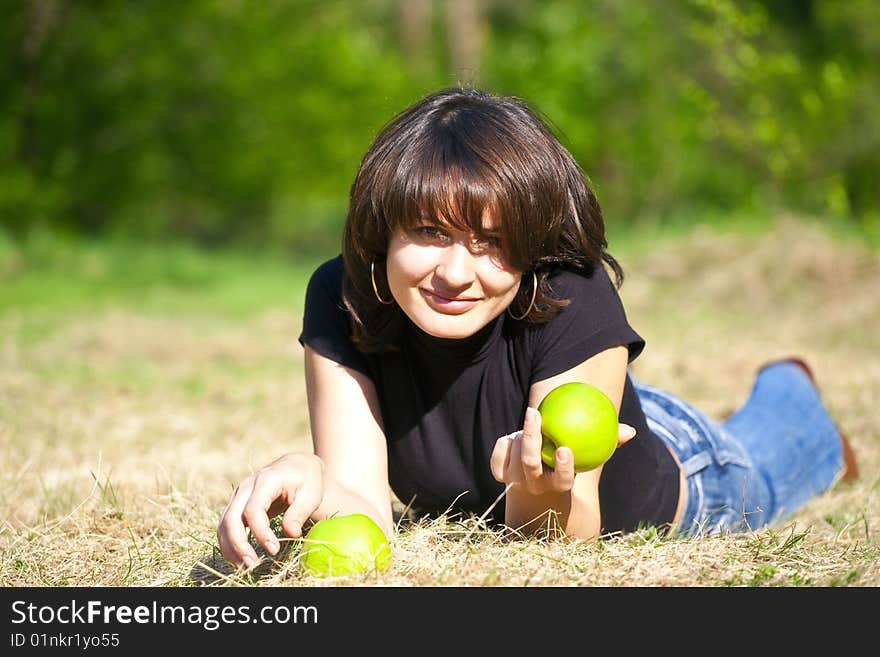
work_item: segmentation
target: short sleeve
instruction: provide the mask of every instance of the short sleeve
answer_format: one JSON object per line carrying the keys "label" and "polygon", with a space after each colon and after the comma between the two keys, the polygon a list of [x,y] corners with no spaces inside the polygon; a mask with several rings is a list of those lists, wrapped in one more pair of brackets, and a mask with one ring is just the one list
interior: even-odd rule
{"label": "short sleeve", "polygon": [[603,266],[597,266],[590,275],[567,270],[560,270],[549,278],[553,296],[571,301],[548,322],[534,329],[532,351],[532,381],[543,380],[572,368],[587,359],[611,347],[625,345],[628,350],[628,362],[632,362],[644,350],[645,340],[629,325],[624,307],[617,290]]}
{"label": "short sleeve", "polygon": [[351,326],[350,317],[342,302],[342,281],[344,269],[342,257],[339,256],[324,263],[315,270],[309,281],[306,292],[302,331],[298,340],[303,346],[307,345],[316,352],[340,364],[370,376],[370,369],[365,355],[357,350],[351,340]]}

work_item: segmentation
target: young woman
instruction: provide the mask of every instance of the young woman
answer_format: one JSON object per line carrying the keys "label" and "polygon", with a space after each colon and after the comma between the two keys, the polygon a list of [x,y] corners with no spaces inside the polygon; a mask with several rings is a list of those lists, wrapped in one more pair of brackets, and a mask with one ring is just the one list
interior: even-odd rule
{"label": "young woman", "polygon": [[[776,361],[759,370],[750,398],[724,424],[717,424],[682,399],[636,381],[626,370],[646,344],[629,324],[617,290],[623,278],[620,266],[608,252],[600,206],[576,161],[525,102],[469,89],[446,89],[429,96],[402,112],[380,132],[364,157],[351,190],[341,256],[319,266],[308,286],[302,334],[313,452],[286,454],[243,481],[233,494],[219,522],[218,539],[225,558],[246,568],[258,560],[246,530],[272,555],[279,547],[268,520],[283,511],[282,529],[289,537],[301,537],[305,521],[358,512],[371,516],[389,535],[393,532],[391,492],[419,513],[472,512],[527,533],[552,525],[584,540],[649,524],[687,534],[753,529],[782,519],[841,478],[855,475],[845,442],[824,408],[807,366],[794,358]],[[552,388],[569,381],[586,381],[606,392],[617,408],[621,424],[618,449],[602,467],[575,474],[569,449],[557,449],[553,469],[542,464],[540,402]]]}

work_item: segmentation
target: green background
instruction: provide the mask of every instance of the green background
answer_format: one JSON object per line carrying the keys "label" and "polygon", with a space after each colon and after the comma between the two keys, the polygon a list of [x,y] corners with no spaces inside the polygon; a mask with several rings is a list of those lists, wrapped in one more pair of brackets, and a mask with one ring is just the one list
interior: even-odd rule
{"label": "green background", "polygon": [[374,133],[393,115],[422,96],[444,86],[467,84],[524,98],[544,114],[593,182],[609,226],[624,228],[727,216],[756,217],[791,212],[841,223],[872,243],[880,232],[880,6],[872,0],[789,0],[754,2],[726,0],[533,0],[442,1],[437,0],[293,1],[195,0],[163,2],[29,0],[5,2],[0,38],[0,239],[19,241],[39,233],[275,248],[293,253],[328,254],[337,251],[349,185]]}

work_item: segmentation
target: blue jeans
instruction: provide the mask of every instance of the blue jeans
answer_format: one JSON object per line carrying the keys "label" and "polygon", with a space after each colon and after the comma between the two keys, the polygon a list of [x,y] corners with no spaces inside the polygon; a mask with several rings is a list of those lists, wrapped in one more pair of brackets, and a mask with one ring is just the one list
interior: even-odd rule
{"label": "blue jeans", "polygon": [[677,532],[684,536],[717,534],[721,532],[754,530],[783,520],[835,483],[843,468],[842,449],[839,434],[812,383],[799,367],[787,362],[777,362],[759,371],[748,399],[731,417],[722,423],[714,422],[696,408],[669,393],[633,380],[650,428],[678,457],[687,480],[687,500]]}

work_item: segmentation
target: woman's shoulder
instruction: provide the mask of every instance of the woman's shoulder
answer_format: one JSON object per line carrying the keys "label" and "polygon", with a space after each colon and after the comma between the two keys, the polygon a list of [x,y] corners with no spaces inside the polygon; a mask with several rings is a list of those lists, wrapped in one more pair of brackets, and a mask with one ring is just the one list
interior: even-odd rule
{"label": "woman's shoulder", "polygon": [[553,270],[548,277],[549,292],[551,296],[563,302],[558,312],[545,323],[537,325],[534,330],[555,339],[570,341],[575,336],[585,336],[595,333],[618,333],[632,340],[640,340],[629,324],[625,308],[616,286],[606,268],[600,263],[591,270],[585,270],[562,267]]}
{"label": "woman's shoulder", "polygon": [[344,271],[344,264],[342,255],[340,254],[319,264],[313,272],[311,278],[323,281],[337,282],[341,283]]}
{"label": "woman's shoulder", "polygon": [[600,262],[591,269],[577,269],[560,266],[550,271],[547,280],[552,296],[562,299],[581,298],[591,298],[598,299],[605,298],[618,299],[618,293],[616,288],[604,266]]}
{"label": "woman's shoulder", "polygon": [[530,327],[526,336],[533,354],[532,369],[532,381],[552,376],[571,368],[605,349],[619,345],[627,345],[631,362],[644,350],[645,341],[629,323],[623,304],[608,272],[601,263],[591,270],[556,269],[547,277],[552,296],[568,302],[560,308],[559,312],[545,323]]}
{"label": "woman's shoulder", "polygon": [[365,356],[356,350],[351,339],[351,326],[349,313],[342,300],[342,284],[344,272],[343,260],[341,255],[325,261],[316,267],[308,284],[306,294],[302,328],[299,341],[303,346],[307,345],[316,352],[336,362],[370,376],[370,370]]}
{"label": "woman's shoulder", "polygon": [[307,305],[310,300],[314,300],[314,295],[327,296],[338,300],[342,295],[342,284],[344,272],[343,256],[339,255],[323,262],[315,268],[309,279],[307,287],[306,301]]}

